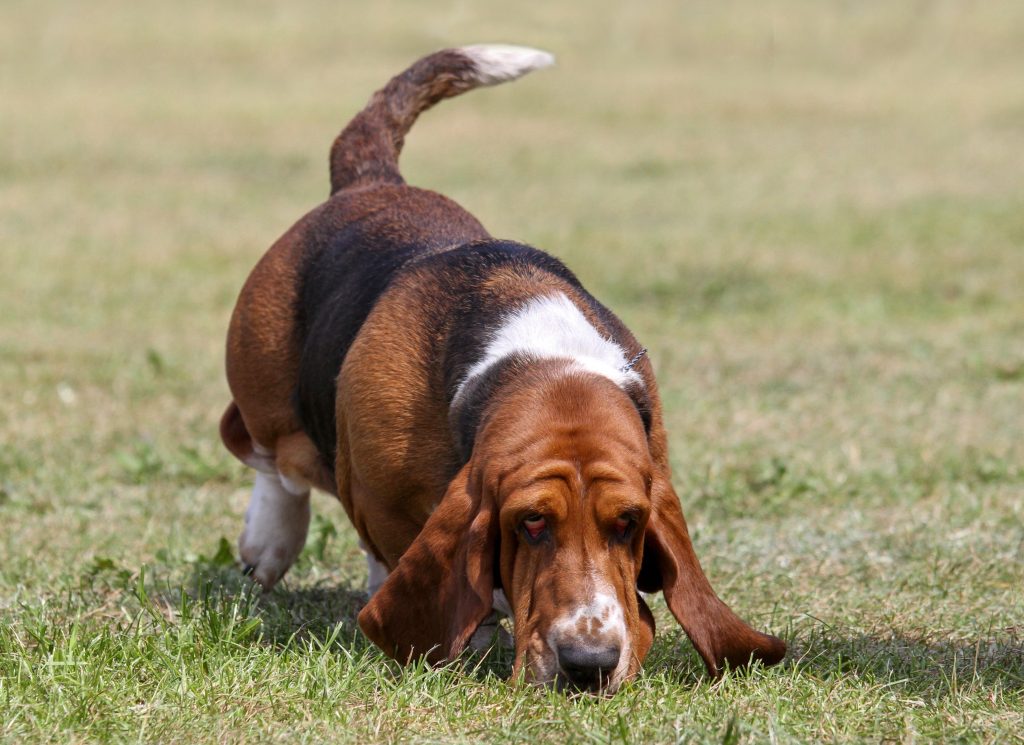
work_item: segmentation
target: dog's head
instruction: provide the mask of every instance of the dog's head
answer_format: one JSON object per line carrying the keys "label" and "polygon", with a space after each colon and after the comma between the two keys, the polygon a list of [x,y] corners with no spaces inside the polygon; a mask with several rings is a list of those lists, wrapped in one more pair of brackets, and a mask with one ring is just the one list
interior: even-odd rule
{"label": "dog's head", "polygon": [[654,618],[638,591],[664,591],[669,607],[715,676],[724,662],[743,664],[754,658],[776,663],[786,651],[781,640],[754,631],[730,611],[712,591],[693,552],[682,512],[667,475],[652,461],[645,426],[632,399],[610,381],[589,373],[556,376],[542,383],[507,392],[482,420],[470,460],[454,479],[422,531],[358,619],[368,637],[398,659],[425,654],[434,662],[456,656],[491,610],[494,590],[503,589],[514,612],[515,671],[530,681],[589,691],[611,692],[637,672],[654,639]]}

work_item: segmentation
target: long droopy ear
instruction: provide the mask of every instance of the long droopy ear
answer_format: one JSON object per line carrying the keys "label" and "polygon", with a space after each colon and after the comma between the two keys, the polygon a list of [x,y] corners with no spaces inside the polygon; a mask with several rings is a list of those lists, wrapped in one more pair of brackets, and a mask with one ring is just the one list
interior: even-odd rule
{"label": "long droopy ear", "polygon": [[480,485],[471,481],[471,467],[468,463],[452,481],[444,497],[429,518],[422,530],[378,591],[359,614],[358,621],[364,633],[387,654],[402,662],[425,655],[430,663],[454,658],[462,651],[473,632],[492,610],[493,560],[498,531],[493,500],[483,494]]}
{"label": "long droopy ear", "polygon": [[714,592],[702,569],[693,549],[678,498],[666,474],[660,474],[655,477],[652,487],[652,511],[645,534],[644,557],[638,584],[641,590],[648,592],[663,591],[670,610],[687,634],[704,661],[709,674],[716,677],[721,674],[723,665],[742,666],[755,659],[770,665],[779,662],[785,655],[786,647],[783,641],[775,637],[755,631],[734,613]]}

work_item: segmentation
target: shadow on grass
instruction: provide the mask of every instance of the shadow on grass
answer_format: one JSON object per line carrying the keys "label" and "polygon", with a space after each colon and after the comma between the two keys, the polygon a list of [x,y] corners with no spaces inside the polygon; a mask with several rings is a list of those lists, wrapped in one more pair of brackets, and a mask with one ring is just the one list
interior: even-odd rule
{"label": "shadow on grass", "polygon": [[[905,635],[876,636],[834,629],[826,634],[819,630],[788,639],[789,649],[785,661],[768,673],[829,683],[844,679],[897,691],[902,694],[931,701],[957,695],[966,690],[982,688],[1014,694],[1024,692],[1024,627],[1010,627],[981,638],[960,640],[933,640]],[[662,675],[677,685],[692,686],[707,680],[704,665],[684,634],[678,631],[659,635],[645,664],[647,672]],[[744,677],[746,671],[732,673]]]}
{"label": "shadow on grass", "polygon": [[[788,655],[781,665],[766,674],[829,683],[849,679],[857,684],[880,686],[931,702],[980,687],[1015,694],[1024,691],[1024,626],[1003,628],[973,639],[954,640],[894,634],[888,636],[864,634],[840,627],[816,626],[791,635]],[[195,567],[188,584],[196,601],[207,604],[213,596],[222,607],[226,599],[249,598],[248,612],[260,620],[261,641],[283,649],[306,640],[330,641],[348,652],[361,654],[376,648],[360,632],[356,618],[367,600],[365,590],[332,579],[316,585],[292,588],[282,584],[269,593],[256,594],[252,585],[233,567]],[[704,666],[683,631],[662,629],[644,665],[645,671],[679,686],[692,687],[708,681]],[[478,679],[510,677],[513,653],[496,645],[483,653],[467,652],[453,665]]]}
{"label": "shadow on grass", "polygon": [[365,591],[342,585],[325,584],[296,588],[279,587],[259,598],[257,608],[261,619],[264,639],[278,646],[289,643],[293,638],[312,638],[323,639],[333,635],[340,624],[341,630],[338,641],[351,640],[353,644],[364,648],[370,643],[362,636],[357,623],[357,616],[367,599]]}
{"label": "shadow on grass", "polygon": [[[322,640],[334,635],[337,643],[353,653],[377,648],[361,633],[356,617],[367,601],[366,591],[348,586],[325,584],[293,589],[279,587],[261,598],[257,607],[263,624],[263,638],[276,646],[289,644],[292,639],[314,638]],[[497,644],[482,652],[468,650],[452,666],[481,680],[489,677],[508,678],[511,674],[513,652]],[[342,630],[337,633],[339,624]]]}
{"label": "shadow on grass", "polygon": [[816,634],[795,640],[789,663],[801,674],[828,681],[851,675],[900,690],[904,693],[930,699],[954,696],[965,690],[979,687],[1014,692],[1024,691],[1024,626],[998,629],[979,638],[951,640],[899,634],[873,635],[860,633]]}
{"label": "shadow on grass", "polygon": [[[289,587],[285,581],[267,593],[263,593],[234,566],[215,566],[196,564],[183,586],[155,596],[162,604],[172,606],[179,602],[175,594],[185,589],[194,602],[204,606],[214,615],[233,605],[243,607],[248,615],[259,620],[260,634],[251,638],[282,650],[306,642],[325,643],[329,640],[331,646],[356,655],[378,649],[362,634],[357,621],[358,613],[366,603],[367,596],[361,585],[357,588],[333,578],[311,586]],[[511,674],[513,652],[498,645],[482,652],[468,651],[450,666],[481,680],[492,678],[508,678]]]}
{"label": "shadow on grass", "polygon": [[[384,656],[362,633],[356,618],[368,599],[360,581],[356,587],[335,577],[314,585],[293,587],[284,581],[268,593],[263,593],[234,566],[194,564],[186,582],[177,591],[185,589],[195,602],[208,606],[213,615],[232,605],[241,606],[249,616],[259,620],[260,633],[249,639],[283,650],[310,642],[343,651],[351,657],[373,652],[399,677],[404,669]],[[510,678],[514,656],[513,651],[496,644],[489,649],[479,652],[468,650],[455,661],[445,666],[450,671],[472,676],[479,681]],[[166,605],[174,605],[173,593],[160,599]]]}
{"label": "shadow on grass", "polygon": [[353,651],[371,646],[358,629],[357,616],[367,600],[366,592],[332,578],[312,585],[291,587],[286,579],[269,592],[264,593],[234,565],[196,562],[179,589],[171,586],[157,596],[163,603],[173,605],[175,593],[183,590],[196,602],[211,606],[211,613],[235,603],[244,606],[244,612],[260,621],[260,637],[264,643],[283,648],[297,641],[334,639]]}

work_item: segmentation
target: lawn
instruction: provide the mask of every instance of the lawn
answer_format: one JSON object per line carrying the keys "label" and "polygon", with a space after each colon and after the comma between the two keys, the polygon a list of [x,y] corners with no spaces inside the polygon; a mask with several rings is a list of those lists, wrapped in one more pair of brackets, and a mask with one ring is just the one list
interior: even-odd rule
{"label": "lawn", "polygon": [[[5,0],[0,9],[0,740],[11,741],[295,742],[300,741],[697,742],[930,741],[1024,742],[1024,3],[1015,0],[894,2],[706,1],[487,3],[206,2]],[[225,326],[238,289],[262,250],[328,192],[326,153],[335,133],[388,76],[433,48],[485,41],[520,42],[553,50],[560,64],[507,87],[476,92],[427,114],[408,139],[403,164],[408,181],[455,197],[497,235],[528,242],[560,256],[645,342],[659,376],[673,448],[674,476],[699,554],[715,588],[743,617],[789,641],[787,661],[711,681],[660,597],[652,602],[660,632],[641,676],[610,699],[576,698],[508,683],[508,653],[468,657],[445,669],[398,668],[360,636],[354,617],[364,601],[365,567],[340,505],[321,495],[306,552],[279,589],[260,597],[237,573],[234,554],[251,476],[221,448],[216,423],[228,399],[222,363]]]}

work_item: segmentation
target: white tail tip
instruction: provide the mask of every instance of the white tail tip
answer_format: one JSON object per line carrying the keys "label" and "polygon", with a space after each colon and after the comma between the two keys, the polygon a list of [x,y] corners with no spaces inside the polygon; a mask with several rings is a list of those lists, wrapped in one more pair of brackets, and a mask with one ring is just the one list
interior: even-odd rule
{"label": "white tail tip", "polygon": [[553,55],[547,52],[529,47],[509,45],[494,45],[480,44],[461,48],[457,50],[474,62],[478,82],[482,85],[494,85],[516,79],[534,70],[548,67],[554,64],[555,59]]}

